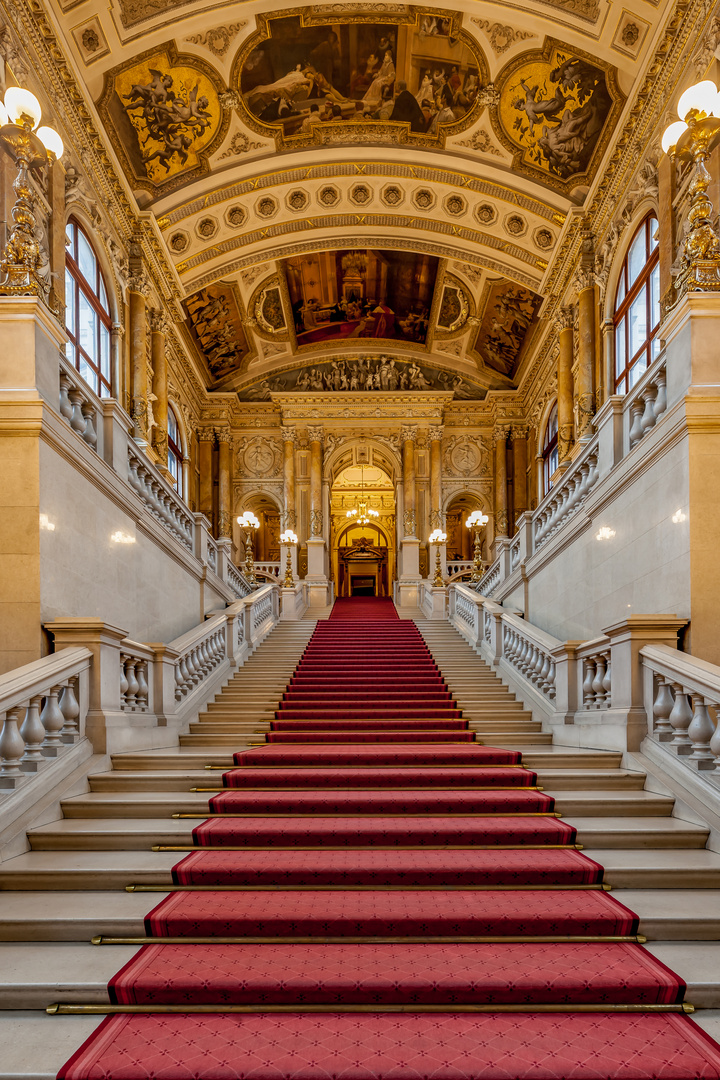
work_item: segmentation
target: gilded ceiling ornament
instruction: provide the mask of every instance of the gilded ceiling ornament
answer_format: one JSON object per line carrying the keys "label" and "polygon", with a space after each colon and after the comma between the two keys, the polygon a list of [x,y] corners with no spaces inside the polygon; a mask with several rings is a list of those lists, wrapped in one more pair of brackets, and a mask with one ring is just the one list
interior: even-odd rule
{"label": "gilded ceiling ornament", "polygon": [[501,156],[501,152],[492,141],[490,135],[486,130],[481,128],[466,139],[457,141],[454,145],[467,147],[495,156]]}
{"label": "gilded ceiling ornament", "polygon": [[487,20],[473,17],[471,21],[475,23],[487,36],[493,50],[497,55],[501,55],[517,42],[526,40],[536,36],[533,32],[515,29],[497,22],[492,23]]}
{"label": "gilded ceiling ornament", "polygon": [[247,24],[246,19],[225,25],[218,26],[202,34],[191,35],[185,38],[186,42],[206,47],[215,57],[222,59],[224,58],[232,42],[237,35]]}

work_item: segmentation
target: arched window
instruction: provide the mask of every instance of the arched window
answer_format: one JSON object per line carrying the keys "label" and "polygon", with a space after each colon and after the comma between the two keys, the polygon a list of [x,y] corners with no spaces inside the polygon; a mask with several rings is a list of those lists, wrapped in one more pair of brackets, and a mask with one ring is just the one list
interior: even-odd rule
{"label": "arched window", "polygon": [[66,330],[70,340],[66,347],[67,358],[95,393],[102,397],[112,396],[110,347],[111,321],[107,293],[101,269],[88,236],[76,220],[70,218],[66,231],[66,253],[65,274],[66,296]]}
{"label": "arched window", "polygon": [[184,497],[182,486],[182,468],[183,454],[181,446],[181,438],[177,418],[172,407],[168,407],[168,469],[172,475],[177,492],[180,496]]}
{"label": "arched window", "polygon": [[558,456],[558,415],[556,403],[553,407],[547,422],[544,435],[542,452],[543,466],[543,480],[544,494],[548,493],[552,487],[551,478],[557,469],[559,463]]}
{"label": "arched window", "polygon": [[624,394],[630,390],[659,353],[659,340],[656,336],[660,320],[659,274],[659,249],[656,234],[659,223],[652,213],[641,224],[634,235],[626,254],[616,292],[614,312],[615,344],[615,393]]}

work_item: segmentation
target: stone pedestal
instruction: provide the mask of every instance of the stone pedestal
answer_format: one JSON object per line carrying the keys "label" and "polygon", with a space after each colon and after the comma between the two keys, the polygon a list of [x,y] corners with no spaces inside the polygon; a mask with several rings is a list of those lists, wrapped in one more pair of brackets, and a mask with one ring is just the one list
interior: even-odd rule
{"label": "stone pedestal", "polygon": [[322,537],[310,537],[307,541],[308,568],[305,580],[307,604],[311,607],[326,607],[329,602],[329,583],[326,571],[326,555],[325,542]]}
{"label": "stone pedestal", "polygon": [[280,601],[281,605],[280,614],[280,619],[286,621],[296,621],[302,618],[308,606],[305,596],[308,585],[298,581],[294,588],[289,588],[283,587],[280,591]]}
{"label": "stone pedestal", "polygon": [[426,586],[424,590],[424,600],[422,606],[426,619],[433,620],[446,620],[448,616],[448,589],[445,587]]}
{"label": "stone pedestal", "polygon": [[420,540],[414,536],[405,536],[402,541],[400,554],[401,562],[401,572],[396,591],[398,603],[401,607],[418,607],[418,589],[422,582],[419,564],[419,558]]}

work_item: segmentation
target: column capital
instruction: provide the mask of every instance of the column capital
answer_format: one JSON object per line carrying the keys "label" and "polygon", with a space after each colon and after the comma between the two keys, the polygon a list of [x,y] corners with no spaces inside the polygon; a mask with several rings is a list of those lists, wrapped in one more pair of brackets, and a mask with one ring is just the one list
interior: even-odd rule
{"label": "column capital", "polygon": [[444,431],[444,426],[434,426],[429,428],[429,432],[428,432],[431,442],[436,441],[442,440]]}
{"label": "column capital", "polygon": [[307,431],[309,442],[322,442],[323,438],[323,429],[321,425],[316,427],[308,427]]}
{"label": "column capital", "polygon": [[554,315],[554,319],[557,330],[561,332],[566,329],[572,329],[574,325],[574,307],[571,305],[559,308]]}
{"label": "column capital", "polygon": [[234,440],[231,431],[227,428],[217,428],[215,431],[215,435],[219,443],[229,444]]}
{"label": "column capital", "polygon": [[579,294],[589,289],[594,289],[596,282],[596,277],[594,269],[586,267],[580,267],[576,273],[573,284],[576,291]]}
{"label": "column capital", "polygon": [[141,296],[146,300],[150,297],[150,285],[148,280],[143,272],[138,272],[129,275],[127,279],[127,288],[129,292],[135,293]]}
{"label": "column capital", "polygon": [[113,322],[111,325],[111,333],[113,336],[120,337],[124,336],[125,332],[125,325],[120,322]]}
{"label": "column capital", "polygon": [[171,322],[166,313],[158,309],[152,309],[149,313],[149,319],[151,331],[153,333],[161,334],[166,337],[170,334]]}
{"label": "column capital", "polygon": [[197,434],[199,442],[208,442],[213,443],[215,440],[215,430],[212,428],[199,428]]}
{"label": "column capital", "polygon": [[297,441],[297,433],[296,429],[291,427],[281,426],[280,430],[283,442],[292,442],[294,445]]}
{"label": "column capital", "polygon": [[408,426],[403,426],[401,434],[402,440],[404,442],[408,442],[410,441],[415,442],[417,438],[417,432],[416,428]]}
{"label": "column capital", "polygon": [[528,433],[528,425],[522,425],[520,426],[513,426],[510,432],[510,437],[512,441],[515,441],[527,439]]}
{"label": "column capital", "polygon": [[498,425],[493,430],[493,439],[495,442],[506,441],[510,430],[508,425]]}

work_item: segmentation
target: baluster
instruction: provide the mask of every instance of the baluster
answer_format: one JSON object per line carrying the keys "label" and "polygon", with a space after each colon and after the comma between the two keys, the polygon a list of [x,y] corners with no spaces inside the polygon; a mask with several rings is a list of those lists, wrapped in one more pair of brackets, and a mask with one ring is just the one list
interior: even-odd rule
{"label": "baluster", "polygon": [[604,700],[606,705],[611,705],[612,701],[612,676],[611,653],[605,653],[606,663],[606,672],[603,680]]}
{"label": "baluster", "polygon": [[18,729],[18,724],[24,712],[24,708],[15,708],[7,712],[0,737],[0,779],[8,779],[13,781],[17,778],[22,777],[21,762],[25,749],[25,742]]}
{"label": "baluster", "polygon": [[669,720],[674,704],[674,700],[669,683],[660,676],[656,676],[659,685],[653,706],[653,724],[654,734],[658,741],[667,742],[673,737],[674,732]]}
{"label": "baluster", "polygon": [[666,410],[667,406],[666,373],[664,369],[656,375],[655,383],[657,391],[654,406],[654,413],[657,420]]}
{"label": "baluster", "polygon": [[39,695],[30,699],[24,722],[19,730],[25,744],[25,761],[35,762],[45,760],[41,749],[46,734],[44,726],[40,719],[40,706],[42,699]]}
{"label": "baluster", "polygon": [[148,701],[149,691],[147,679],[145,674],[147,663],[146,661],[141,661],[137,664],[136,673],[138,688],[136,698],[137,707],[144,709],[148,709]]}
{"label": "baluster", "polygon": [[200,670],[197,661],[197,649],[192,647],[187,656],[187,665],[190,678],[193,687],[199,683],[200,679]]}
{"label": "baluster", "polygon": [[175,688],[174,696],[176,701],[182,700],[183,692],[184,679],[182,672],[182,666],[180,661],[176,661],[174,668]]}
{"label": "baluster", "polygon": [[554,660],[551,660],[550,671],[548,677],[548,682],[549,686],[548,693],[551,699],[554,700],[556,695],[555,679],[556,675],[556,666]]}
{"label": "baluster", "polygon": [[709,745],[714,757],[715,771],[720,770],[720,723],[718,723],[718,705],[714,701],[712,704],[713,713],[715,714],[715,728],[714,733],[710,741]]}
{"label": "baluster", "polygon": [[540,688],[542,687],[542,680],[541,675],[543,667],[543,655],[540,649],[536,645],[535,650],[535,654],[532,677],[534,684]]}
{"label": "baluster", "polygon": [[594,703],[594,694],[593,685],[595,674],[595,666],[592,659],[586,659],[585,664],[584,680],[582,686],[582,695],[583,705],[591,708]]}
{"label": "baluster", "polygon": [[43,752],[48,756],[54,756],[58,748],[62,746],[62,739],[60,734],[65,723],[65,718],[58,704],[58,695],[62,686],[58,685],[50,689],[46,696],[45,704],[40,718],[47,734],[43,746]]}
{"label": "baluster", "polygon": [[82,437],[87,444],[94,448],[97,444],[97,435],[94,424],[95,416],[95,408],[89,400],[84,402],[81,409],[85,422],[85,426]]}
{"label": "baluster", "polygon": [[62,371],[59,378],[60,389],[59,392],[59,410],[61,415],[69,422],[73,415],[73,407],[69,398],[69,391],[72,386],[71,378]]}
{"label": "baluster", "polygon": [[80,708],[73,687],[73,680],[69,680],[64,686],[59,701],[59,706],[65,719],[65,723],[60,733],[63,742],[74,742],[79,735],[79,722]]}
{"label": "baluster", "polygon": [[86,420],[82,413],[83,395],[76,387],[72,387],[69,392],[68,396],[72,407],[72,415],[70,419],[70,425],[73,430],[82,435],[85,429]]}
{"label": "baluster", "polygon": [[631,414],[631,424],[629,432],[629,443],[631,448],[640,441],[644,434],[641,423],[641,419],[644,411],[644,399],[640,396],[634,400],[630,408]]}
{"label": "baluster", "polygon": [[547,693],[549,686],[550,658],[549,654],[543,651],[542,656],[543,659],[541,669],[539,673],[539,685],[542,692]]}
{"label": "baluster", "polygon": [[691,745],[687,732],[693,717],[693,713],[688,700],[688,695],[681,686],[675,685],[675,701],[669,717],[669,722],[674,732],[671,744],[679,755],[689,754]]}
{"label": "baluster", "polygon": [[600,708],[604,704],[605,698],[604,684],[605,672],[605,657],[601,653],[596,660],[596,670],[592,685],[595,707]]}
{"label": "baluster", "polygon": [[120,689],[121,707],[125,707],[128,685],[128,681],[126,675],[126,668],[127,656],[121,653],[120,662]]}
{"label": "baluster", "polygon": [[643,435],[655,425],[656,419],[654,408],[654,404],[657,393],[656,387],[652,385],[647,387],[644,393],[645,399],[645,406],[641,421],[641,427]]}
{"label": "baluster", "polygon": [[688,761],[693,762],[699,770],[710,768],[714,755],[709,744],[715,732],[715,728],[708,711],[706,703],[703,697],[699,695],[693,695],[694,710],[691,722],[687,730],[687,734],[691,741],[692,750],[688,757]]}
{"label": "baluster", "polygon": [[135,707],[138,688],[138,682],[135,673],[136,666],[138,662],[133,657],[128,657],[126,663],[126,674],[128,685],[125,697],[127,710],[131,710]]}
{"label": "baluster", "polygon": [[182,679],[182,689],[183,695],[188,691],[192,683],[192,677],[190,669],[187,662],[187,657],[182,657],[180,661],[180,671]]}
{"label": "baluster", "polygon": [[131,454],[128,458],[128,477],[130,485],[139,494],[141,486],[138,471],[138,463],[135,457]]}

